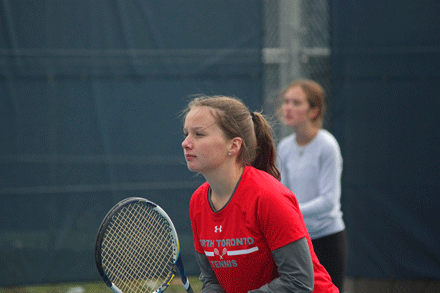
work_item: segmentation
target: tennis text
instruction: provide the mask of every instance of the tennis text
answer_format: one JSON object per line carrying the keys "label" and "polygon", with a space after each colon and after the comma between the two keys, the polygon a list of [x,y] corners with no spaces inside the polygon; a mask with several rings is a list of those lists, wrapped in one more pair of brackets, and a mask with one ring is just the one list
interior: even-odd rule
{"label": "tennis text", "polygon": [[233,261],[210,261],[212,267],[219,268],[225,268],[236,267],[238,266],[236,260],[231,260]]}

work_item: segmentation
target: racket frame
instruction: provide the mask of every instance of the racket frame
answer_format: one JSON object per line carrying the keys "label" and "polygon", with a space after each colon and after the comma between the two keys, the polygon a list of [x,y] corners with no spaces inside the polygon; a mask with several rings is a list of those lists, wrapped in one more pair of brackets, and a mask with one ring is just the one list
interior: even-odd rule
{"label": "racket frame", "polygon": [[186,276],[180,254],[180,246],[176,229],[171,219],[165,211],[158,205],[144,198],[136,197],[131,197],[123,200],[116,204],[107,214],[104,218],[97,233],[97,238],[95,246],[95,260],[98,271],[106,285],[115,293],[123,293],[109,278],[106,274],[102,266],[101,245],[107,228],[111,223],[115,215],[127,205],[142,202],[149,205],[166,219],[170,227],[171,227],[170,232],[172,239],[172,246],[173,252],[172,257],[173,263],[170,271],[167,276],[164,283],[157,289],[152,292],[157,293],[164,292],[169,286],[177,271],[187,292],[194,293]]}

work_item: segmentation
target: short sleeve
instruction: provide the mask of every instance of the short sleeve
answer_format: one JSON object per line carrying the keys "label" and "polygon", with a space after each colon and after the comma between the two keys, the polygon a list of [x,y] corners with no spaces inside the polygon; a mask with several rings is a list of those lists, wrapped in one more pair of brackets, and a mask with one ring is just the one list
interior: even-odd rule
{"label": "short sleeve", "polygon": [[258,207],[258,222],[272,252],[273,251],[290,243],[307,236],[307,231],[296,199],[293,194],[287,191],[282,191],[283,189],[279,190],[281,191],[274,194],[262,196],[259,198]]}

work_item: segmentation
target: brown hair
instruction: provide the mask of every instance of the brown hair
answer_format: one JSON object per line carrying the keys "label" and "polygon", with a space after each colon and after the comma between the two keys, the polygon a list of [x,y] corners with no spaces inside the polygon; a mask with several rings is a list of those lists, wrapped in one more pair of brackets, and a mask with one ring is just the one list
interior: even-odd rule
{"label": "brown hair", "polygon": [[322,128],[322,125],[326,109],[325,100],[325,91],[321,85],[316,82],[312,80],[303,79],[299,79],[292,82],[281,92],[280,97],[281,102],[287,91],[294,87],[300,86],[306,95],[309,104],[311,108],[318,108],[320,113],[315,117],[314,121],[318,123]]}
{"label": "brown hair", "polygon": [[242,101],[236,98],[221,96],[198,96],[189,103],[187,107],[183,112],[184,117],[193,107],[207,107],[213,109],[212,114],[228,139],[239,137],[243,140],[240,152],[237,157],[239,162],[244,166],[249,165],[269,173],[280,181],[280,173],[275,163],[276,155],[276,149],[272,134],[272,129],[267,121],[261,113],[255,112],[251,112]]}

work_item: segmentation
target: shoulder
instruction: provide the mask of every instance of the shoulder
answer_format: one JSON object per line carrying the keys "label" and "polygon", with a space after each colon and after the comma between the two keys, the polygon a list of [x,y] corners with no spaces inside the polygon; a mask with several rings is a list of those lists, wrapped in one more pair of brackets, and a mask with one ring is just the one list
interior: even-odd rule
{"label": "shoulder", "polygon": [[205,191],[208,191],[209,187],[209,183],[207,182],[204,183],[196,189],[197,190],[193,193],[193,197],[196,196],[197,196]]}
{"label": "shoulder", "polygon": [[277,179],[268,173],[250,166],[246,166],[245,170],[243,174],[242,179],[246,185],[247,186],[255,186],[255,188],[262,189],[277,187],[282,185]]}
{"label": "shoulder", "polygon": [[293,132],[292,134],[291,134],[287,136],[282,139],[281,140],[278,144],[279,147],[284,147],[282,146],[288,145],[294,141],[295,135]]}
{"label": "shoulder", "polygon": [[281,140],[278,144],[277,149],[278,153],[282,153],[286,151],[294,142],[295,136],[295,134],[290,134],[292,135],[287,136]]}
{"label": "shoulder", "polygon": [[194,207],[200,206],[200,203],[205,200],[207,200],[207,196],[205,196],[208,192],[209,186],[208,182],[206,182],[199,187],[196,190],[193,194],[190,200],[190,211]]}
{"label": "shoulder", "polygon": [[245,172],[243,175],[243,187],[249,192],[256,203],[265,204],[271,204],[282,201],[291,201],[295,202],[296,200],[292,192],[275,178],[271,175],[266,172],[257,169],[249,166],[245,168]]}
{"label": "shoulder", "polygon": [[339,145],[336,139],[328,130],[322,129],[318,132],[317,139],[318,142],[319,140],[319,143],[331,146],[338,146],[339,148]]}
{"label": "shoulder", "polygon": [[338,143],[335,137],[328,131],[324,129],[321,129],[318,134],[316,138],[316,143],[318,147],[329,152],[334,153],[340,153],[340,148]]}

